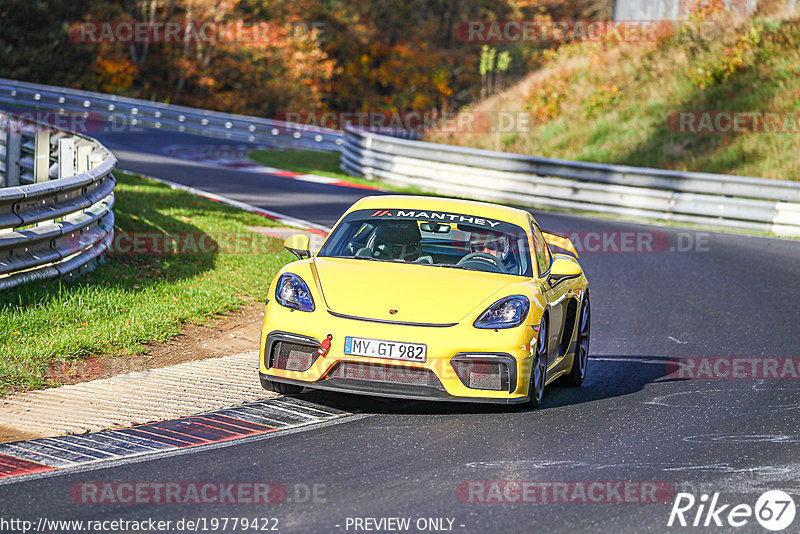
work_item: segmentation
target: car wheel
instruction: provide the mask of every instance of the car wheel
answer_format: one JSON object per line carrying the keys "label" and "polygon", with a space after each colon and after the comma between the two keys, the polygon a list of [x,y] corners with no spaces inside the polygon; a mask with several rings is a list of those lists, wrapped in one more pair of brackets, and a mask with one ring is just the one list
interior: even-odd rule
{"label": "car wheel", "polygon": [[301,386],[272,381],[261,377],[261,385],[266,390],[275,392],[284,395],[299,394],[304,388]]}
{"label": "car wheel", "polygon": [[536,408],[540,406],[543,400],[546,378],[546,367],[548,348],[548,338],[547,321],[543,318],[539,328],[538,336],[535,353],[530,376],[529,397],[528,406],[532,408]]}
{"label": "car wheel", "polygon": [[583,383],[586,373],[588,364],[590,333],[591,320],[590,303],[588,297],[584,299],[579,320],[579,328],[577,336],[577,345],[571,371],[560,380],[564,385],[572,387],[578,387]]}

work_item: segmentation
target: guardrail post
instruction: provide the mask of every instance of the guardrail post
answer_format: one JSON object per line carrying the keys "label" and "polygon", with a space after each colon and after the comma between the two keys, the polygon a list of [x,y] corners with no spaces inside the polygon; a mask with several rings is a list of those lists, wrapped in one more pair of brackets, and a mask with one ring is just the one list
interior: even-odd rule
{"label": "guardrail post", "polygon": [[34,183],[44,182],[49,180],[50,157],[50,132],[37,130],[35,135],[34,154]]}
{"label": "guardrail post", "polygon": [[89,157],[89,162],[90,170],[93,169],[103,162],[105,156],[100,152],[96,150],[92,150],[92,151]]}
{"label": "guardrail post", "polygon": [[[71,137],[67,137],[58,139],[57,161],[58,165],[58,178],[60,179],[76,175],[76,168],[75,139]],[[54,222],[55,221],[45,221],[43,224]]]}
{"label": "guardrail post", "polygon": [[87,145],[82,145],[77,147],[76,152],[76,171],[78,174],[86,172],[90,169],[90,158],[92,147]]}
{"label": "guardrail post", "polygon": [[62,138],[58,140],[58,178],[60,179],[75,175],[75,143],[74,138],[69,137],[67,138]]}
{"label": "guardrail post", "polygon": [[9,127],[6,139],[6,147],[5,176],[0,187],[12,187],[20,185],[20,170],[21,148],[21,132],[15,131],[13,127]]}

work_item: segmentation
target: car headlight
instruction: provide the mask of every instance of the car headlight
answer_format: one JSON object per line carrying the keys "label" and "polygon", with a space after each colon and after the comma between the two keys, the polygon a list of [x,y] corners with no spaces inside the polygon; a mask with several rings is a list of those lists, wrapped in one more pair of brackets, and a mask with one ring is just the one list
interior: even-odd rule
{"label": "car headlight", "polygon": [[522,324],[527,316],[530,304],[527,297],[520,295],[515,295],[501,299],[493,304],[482,313],[474,323],[474,327],[484,329],[504,329],[516,327]]}
{"label": "car headlight", "polygon": [[309,312],[314,311],[315,307],[313,299],[306,283],[297,275],[290,273],[285,273],[279,278],[276,288],[276,301],[283,306],[290,308]]}

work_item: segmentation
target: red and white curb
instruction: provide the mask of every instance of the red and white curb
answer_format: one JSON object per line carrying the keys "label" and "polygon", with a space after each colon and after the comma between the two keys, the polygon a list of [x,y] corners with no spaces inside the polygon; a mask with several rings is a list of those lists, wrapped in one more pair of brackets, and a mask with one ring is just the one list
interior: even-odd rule
{"label": "red and white curb", "polygon": [[324,422],[352,414],[341,410],[314,404],[294,398],[277,397],[243,405],[176,419],[140,425],[129,428],[110,430],[87,434],[45,438],[0,444],[0,479],[37,474],[150,455],[231,441]]}
{"label": "red and white curb", "polygon": [[[263,390],[257,375],[259,350],[252,350],[238,354],[192,361],[165,367],[120,374],[106,378],[41,390],[19,393],[0,399],[0,424],[39,437],[46,437],[93,432],[115,427],[123,427],[186,416],[259,400],[276,395]],[[108,364],[113,366],[113,359],[109,359]]]}
{"label": "red and white curb", "polygon": [[367,190],[380,191],[381,188],[373,186],[351,182],[344,180],[312,174],[306,174],[269,167],[259,165],[257,168],[247,168],[247,171],[268,174],[272,176],[278,176],[301,180],[310,182],[340,186],[363,189]]}
{"label": "red and white curb", "polygon": [[[25,475],[30,475],[236,440],[319,423],[352,414],[341,410],[320,406],[293,398],[277,397],[194,415],[180,416],[266,396],[253,372],[257,353],[244,353],[239,355],[195,361],[170,367],[128,374],[80,384],[27,393],[3,399],[0,422],[50,437],[0,444],[0,480]],[[296,227],[319,236],[327,236],[331,228],[156,177],[131,173],[204,198],[263,216],[287,226]],[[138,426],[91,432],[99,429],[128,424],[145,421]],[[63,413],[79,414],[64,420]],[[160,422],[146,422],[164,418],[168,419]]]}

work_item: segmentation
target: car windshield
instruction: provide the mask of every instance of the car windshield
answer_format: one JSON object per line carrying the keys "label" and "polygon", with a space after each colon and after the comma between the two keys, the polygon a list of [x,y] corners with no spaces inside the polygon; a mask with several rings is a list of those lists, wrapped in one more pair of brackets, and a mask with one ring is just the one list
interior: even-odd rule
{"label": "car windshield", "polygon": [[410,210],[380,210],[370,209],[351,212],[336,227],[319,253],[317,257],[335,257],[365,260],[405,263],[497,273],[528,277],[532,276],[532,270],[527,235],[519,226],[506,222],[463,214]]}

